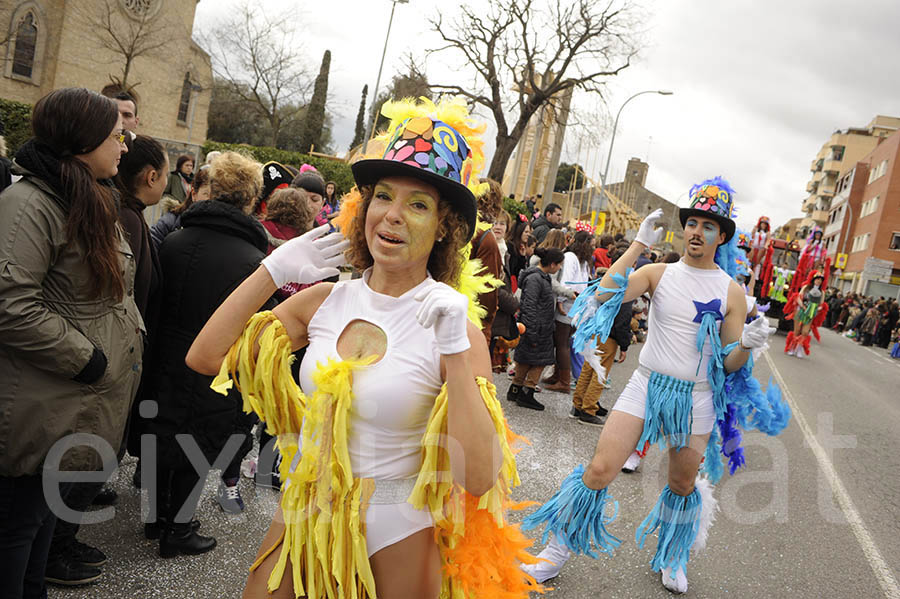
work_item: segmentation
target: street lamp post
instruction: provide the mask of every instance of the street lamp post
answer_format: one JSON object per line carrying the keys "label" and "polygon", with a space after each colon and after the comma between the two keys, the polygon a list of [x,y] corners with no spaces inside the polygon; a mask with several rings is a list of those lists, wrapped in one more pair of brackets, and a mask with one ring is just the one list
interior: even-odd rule
{"label": "street lamp post", "polygon": [[[382,55],[372,99],[372,109],[374,110],[378,97],[379,86],[390,35],[394,13],[397,4],[405,4],[410,0],[392,0],[392,8],[387,31]],[[377,119],[377,114],[370,114],[369,123],[366,132],[365,138],[362,149],[363,156],[367,149],[368,142],[371,137],[375,122]]]}
{"label": "street lamp post", "polygon": [[592,203],[592,210],[599,212],[605,197],[604,191],[614,143],[619,118],[625,106],[633,99],[641,95],[647,94],[672,95],[673,91],[663,90],[646,90],[635,94],[626,99],[618,111],[614,122],[614,126],[610,141],[606,163],[601,178],[600,194],[596,201]]}

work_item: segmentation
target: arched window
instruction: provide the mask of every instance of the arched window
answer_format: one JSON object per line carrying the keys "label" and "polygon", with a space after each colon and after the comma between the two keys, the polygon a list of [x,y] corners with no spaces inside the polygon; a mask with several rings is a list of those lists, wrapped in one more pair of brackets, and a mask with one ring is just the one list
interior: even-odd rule
{"label": "arched window", "polygon": [[187,121],[191,98],[191,94],[193,85],[192,85],[189,71],[185,75],[180,99],[177,120],[182,123],[186,123]]}
{"label": "arched window", "polygon": [[37,42],[37,28],[35,24],[34,16],[30,11],[19,24],[16,30],[12,66],[12,73],[23,77],[32,78],[34,65]]}

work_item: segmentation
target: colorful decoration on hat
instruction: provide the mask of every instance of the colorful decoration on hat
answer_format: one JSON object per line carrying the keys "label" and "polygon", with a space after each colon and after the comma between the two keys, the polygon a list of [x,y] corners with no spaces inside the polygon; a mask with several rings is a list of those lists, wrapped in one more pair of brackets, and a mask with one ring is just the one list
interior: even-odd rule
{"label": "colorful decoration on hat", "polygon": [[758,220],[757,224],[755,228],[756,230],[760,229],[762,224],[765,224],[767,226],[767,230],[771,230],[771,226],[769,217],[765,216],[761,216]]}
{"label": "colorful decoration on hat", "polygon": [[824,233],[822,229],[818,226],[814,225],[809,234],[806,240],[807,245],[808,245],[815,241],[815,234],[819,232],[822,236],[819,241],[821,242],[823,236],[824,238]]}
{"label": "colorful decoration on hat", "polygon": [[733,204],[735,192],[724,178],[716,176],[692,187],[689,194],[692,202],[688,208],[709,212],[728,219],[732,219],[735,213]]}
{"label": "colorful decoration on hat", "polygon": [[486,192],[486,186],[480,183],[477,176],[485,164],[483,136],[486,127],[484,123],[479,124],[469,117],[467,104],[462,97],[443,97],[437,104],[422,96],[418,101],[411,99],[385,102],[380,112],[391,120],[387,131],[378,137],[387,139],[383,159],[396,160],[434,172],[458,181],[469,188],[477,197]]}

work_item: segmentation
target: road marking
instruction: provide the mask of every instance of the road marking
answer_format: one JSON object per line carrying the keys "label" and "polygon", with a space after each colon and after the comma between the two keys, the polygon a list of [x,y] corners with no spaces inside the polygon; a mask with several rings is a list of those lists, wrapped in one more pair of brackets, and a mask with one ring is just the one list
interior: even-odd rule
{"label": "road marking", "polygon": [[800,411],[784,380],[768,352],[764,352],[765,358],[791,409],[792,413],[827,479],[838,502],[886,597],[890,599],[900,599],[900,585],[882,556],[827,454],[816,438],[806,419]]}
{"label": "road marking", "polygon": [[875,355],[882,360],[890,364],[900,367],[900,363],[894,359],[890,358],[879,352],[874,350],[869,347],[865,347],[865,349]]}

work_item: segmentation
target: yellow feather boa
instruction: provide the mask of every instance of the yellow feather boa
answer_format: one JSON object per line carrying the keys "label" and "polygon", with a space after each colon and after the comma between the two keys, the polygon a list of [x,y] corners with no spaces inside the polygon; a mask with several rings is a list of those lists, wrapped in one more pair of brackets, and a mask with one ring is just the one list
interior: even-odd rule
{"label": "yellow feather boa", "polygon": [[[292,566],[294,595],[314,599],[329,597],[375,598],[375,585],[367,554],[363,513],[374,489],[374,481],[353,477],[348,450],[349,413],[353,398],[353,370],[372,361],[328,361],[314,375],[316,390],[311,397],[303,395],[290,373],[291,347],[285,328],[270,311],[253,315],[240,339],[232,347],[211,387],[223,394],[234,384],[243,396],[244,410],[257,412],[270,434],[277,435],[282,456],[281,477],[286,482],[281,503],[286,522],[278,561],[267,583],[270,593],[280,587],[289,559]],[[436,521],[436,538],[442,554],[444,578],[441,597],[447,599],[527,598],[529,592],[543,589],[518,568],[518,562],[533,563],[537,560],[524,551],[533,543],[505,519],[505,510],[525,507],[509,501],[510,489],[520,483],[511,443],[517,438],[508,428],[493,384],[480,376],[476,381],[497,433],[504,461],[496,485],[481,498],[473,498],[452,480],[448,453],[445,446],[448,401],[446,384],[437,397],[423,439],[423,464],[409,502],[419,509],[428,508]],[[297,454],[300,433],[304,450],[294,472],[289,469]],[[256,569],[275,548],[271,548],[250,569]],[[253,358],[256,341],[260,344],[257,358]]]}

